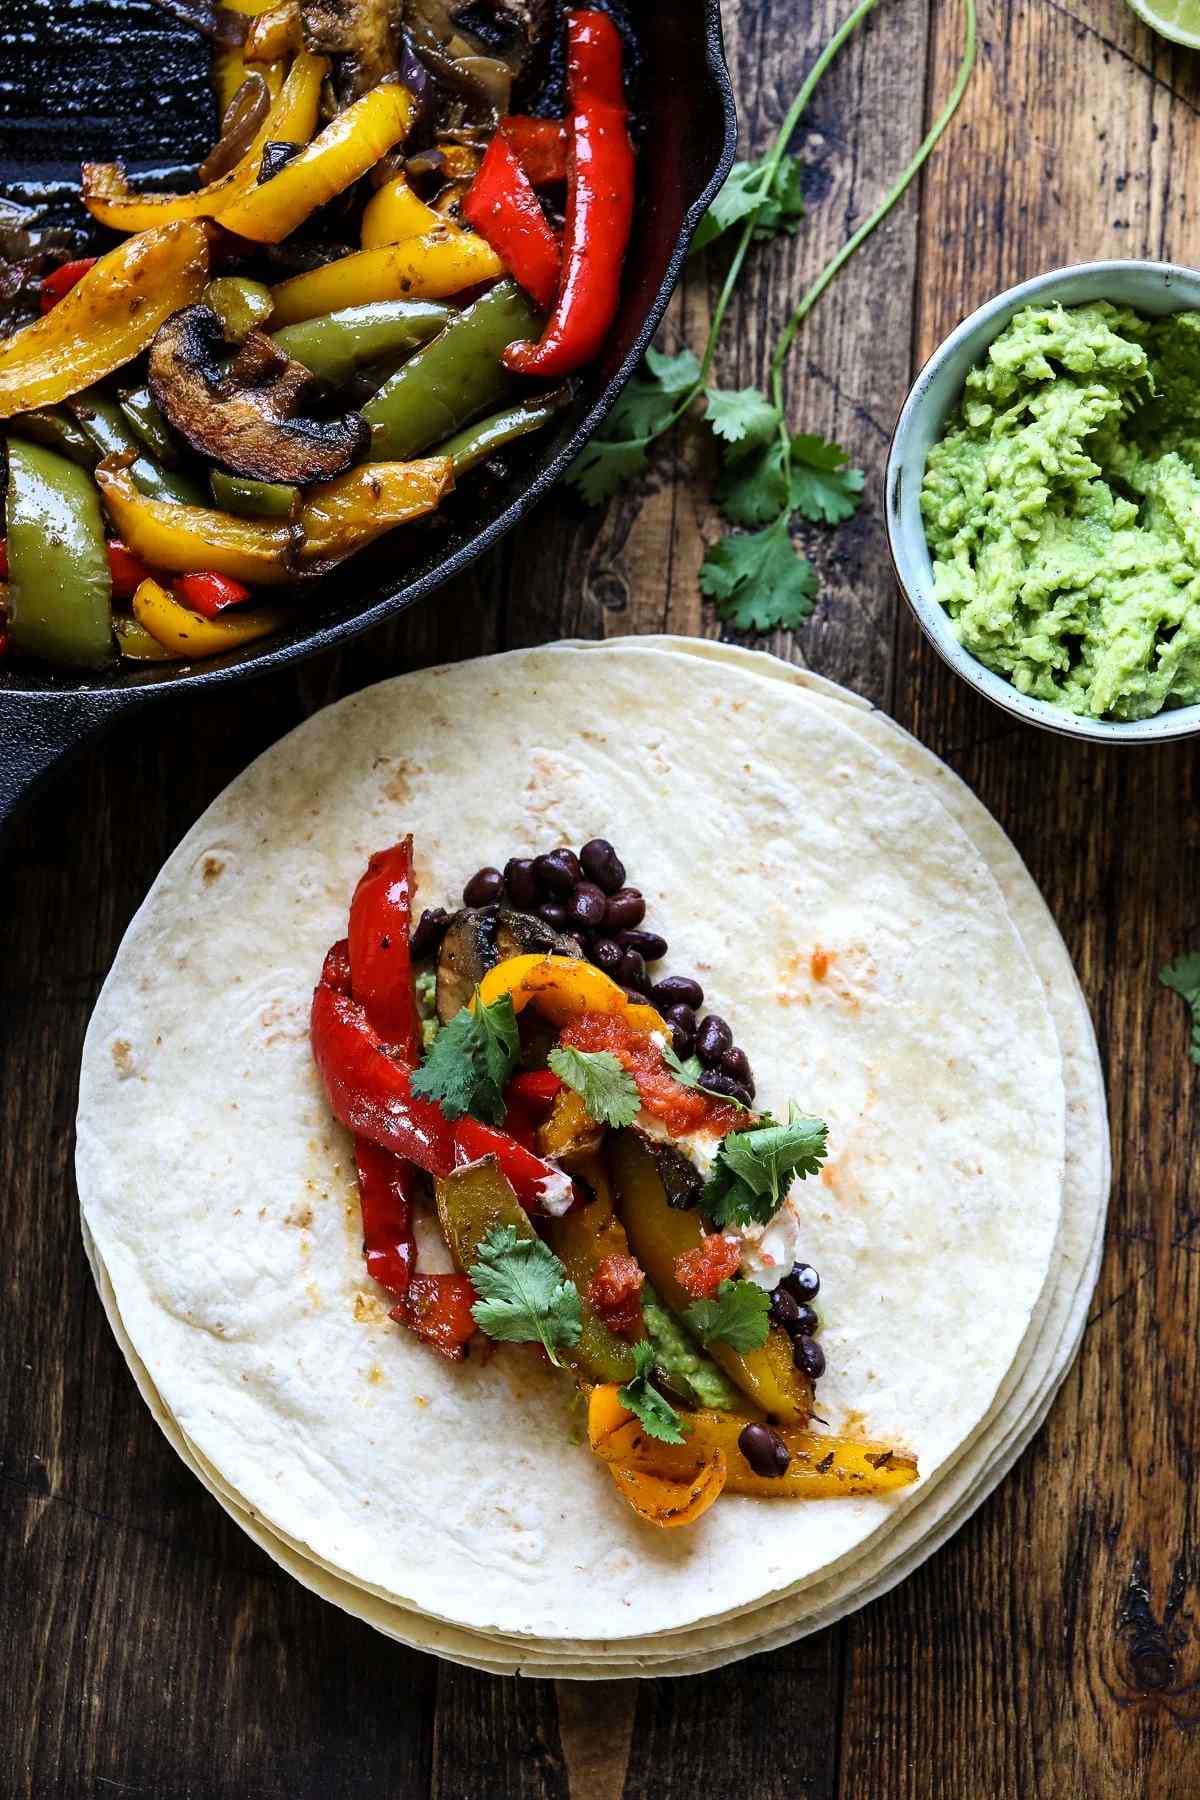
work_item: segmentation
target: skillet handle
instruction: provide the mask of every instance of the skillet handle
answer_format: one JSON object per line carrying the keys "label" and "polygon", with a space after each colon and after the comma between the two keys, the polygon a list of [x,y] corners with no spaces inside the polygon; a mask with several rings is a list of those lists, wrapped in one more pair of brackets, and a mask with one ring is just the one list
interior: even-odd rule
{"label": "skillet handle", "polygon": [[104,727],[131,696],[95,690],[28,692],[0,691],[0,838],[31,797],[38,784],[58,764],[72,759],[91,736]]}

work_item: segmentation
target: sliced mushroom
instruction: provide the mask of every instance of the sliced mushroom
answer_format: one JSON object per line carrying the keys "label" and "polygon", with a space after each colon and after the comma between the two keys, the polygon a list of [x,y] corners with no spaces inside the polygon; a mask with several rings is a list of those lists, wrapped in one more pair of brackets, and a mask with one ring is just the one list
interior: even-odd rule
{"label": "sliced mushroom", "polygon": [[684,1210],[694,1208],[699,1202],[703,1190],[704,1180],[699,1170],[687,1155],[675,1146],[632,1126],[635,1135],[654,1161],[669,1205],[674,1208]]}
{"label": "sliced mushroom", "polygon": [[579,956],[582,948],[576,939],[559,933],[536,916],[494,907],[483,909],[463,909],[453,916],[443,939],[437,967],[436,1001],[438,1017],[444,1024],[470,1002],[475,988],[491,968],[516,956],[531,953]]}
{"label": "sliced mushroom", "polygon": [[309,51],[334,55],[340,58],[335,83],[339,101],[344,105],[364,95],[387,76],[396,73],[400,62],[400,0],[302,0],[301,11],[304,40]]}
{"label": "sliced mushroom", "polygon": [[251,331],[233,356],[219,316],[212,308],[198,303],[171,316],[156,334],[149,355],[149,384],[158,407],[197,453],[233,472],[254,479],[300,485],[333,477],[347,469],[368,448],[369,427],[357,411],[326,420],[307,415],[302,409],[313,404],[319,386],[312,372],[280,351],[265,334]]}

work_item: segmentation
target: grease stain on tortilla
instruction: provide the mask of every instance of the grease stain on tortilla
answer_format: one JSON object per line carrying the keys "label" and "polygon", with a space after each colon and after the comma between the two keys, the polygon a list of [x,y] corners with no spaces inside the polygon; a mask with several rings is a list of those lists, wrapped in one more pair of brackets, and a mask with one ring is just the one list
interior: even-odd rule
{"label": "grease stain on tortilla", "polygon": [[211,885],[223,873],[226,866],[225,862],[219,857],[209,854],[204,857],[201,864],[201,880],[206,885]]}
{"label": "grease stain on tortilla", "polygon": [[304,1291],[313,1311],[319,1311],[323,1309],[323,1300],[315,1282],[311,1281],[306,1282]]}
{"label": "grease stain on tortilla", "polygon": [[371,1324],[379,1324],[387,1319],[387,1310],[375,1295],[370,1294],[363,1290],[356,1290],[353,1299],[353,1316],[356,1321]]}
{"label": "grease stain on tortilla", "polygon": [[383,1370],[378,1363],[372,1363],[367,1372],[366,1378],[369,1385],[376,1386],[384,1383],[386,1378]]}
{"label": "grease stain on tortilla", "polygon": [[836,950],[819,943],[796,950],[785,958],[776,998],[780,1006],[802,1005],[811,1006],[816,998],[825,1003],[835,1001],[852,1012],[858,1012],[866,995],[875,988],[879,967],[864,944],[852,944]]}
{"label": "grease stain on tortilla", "polygon": [[111,1045],[111,1054],[114,1067],[118,1076],[122,1079],[128,1079],[138,1074],[132,1045],[127,1039],[115,1038]]}
{"label": "grease stain on tortilla", "polygon": [[372,766],[372,773],[387,777],[381,781],[380,790],[382,797],[398,807],[409,803],[413,794],[415,781],[423,772],[423,765],[402,759],[394,759],[385,753],[376,753]]}

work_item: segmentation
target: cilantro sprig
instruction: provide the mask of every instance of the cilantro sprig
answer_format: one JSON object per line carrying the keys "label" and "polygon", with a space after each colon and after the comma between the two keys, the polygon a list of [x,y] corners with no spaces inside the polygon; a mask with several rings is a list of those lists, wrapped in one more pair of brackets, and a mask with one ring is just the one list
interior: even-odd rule
{"label": "cilantro sprig", "polygon": [[503,1089],[519,1061],[520,1047],[516,1016],[511,997],[505,995],[491,1005],[484,1005],[477,987],[474,1008],[464,1007],[435,1035],[421,1068],[412,1078],[412,1093],[437,1102],[448,1119],[454,1121],[468,1114],[488,1124],[502,1124],[505,1114]]}
{"label": "cilantro sprig", "polygon": [[557,1349],[577,1345],[581,1334],[582,1316],[579,1294],[561,1261],[539,1237],[520,1237],[512,1225],[496,1226],[481,1243],[468,1275],[479,1297],[470,1310],[479,1328],[495,1340],[514,1342],[541,1342],[553,1364],[560,1366]]}
{"label": "cilantro sprig", "polygon": [[1200,1066],[1200,952],[1183,953],[1160,971],[1160,982],[1183,998],[1191,1011],[1192,1034],[1189,1052],[1192,1062]]}
{"label": "cilantro sprig", "polygon": [[706,1347],[715,1341],[722,1341],[738,1352],[757,1350],[765,1344],[769,1329],[769,1299],[765,1290],[752,1281],[725,1279],[720,1284],[713,1298],[697,1300],[686,1308],[682,1316]]}
{"label": "cilantro sprig", "polygon": [[717,1228],[768,1223],[778,1209],[793,1179],[815,1175],[826,1157],[827,1127],[823,1121],[800,1114],[792,1105],[785,1123],[772,1120],[742,1132],[730,1133],[722,1141],[700,1199],[701,1209]]}
{"label": "cilantro sprig", "polygon": [[551,1050],[547,1059],[550,1070],[581,1096],[589,1116],[598,1123],[620,1129],[632,1124],[641,1109],[641,1099],[635,1080],[613,1053],[608,1051],[586,1052],[570,1046],[560,1045]]}
{"label": "cilantro sprig", "polygon": [[663,1062],[680,1085],[705,1093],[725,1104],[743,1111],[749,1111],[738,1098],[704,1088],[704,1069],[698,1056],[693,1055],[682,1060],[669,1042],[662,1049]]}
{"label": "cilantro sprig", "polygon": [[787,360],[803,322],[835,277],[902,197],[956,113],[975,63],[977,0],[963,0],[966,30],[962,61],[949,100],[912,159],[883,200],[837,251],[800,300],[774,347],[765,386],[726,390],[709,382],[719,339],[747,255],[756,241],[795,231],[803,212],[801,161],[786,150],[821,78],[877,0],[860,0],[819,55],[764,156],[737,163],[699,226],[693,248],[699,251],[728,235],[736,240],[699,360],[687,347],[672,357],[650,349],[643,375],[626,386],[602,433],[591,440],[567,477],[591,504],[599,504],[646,470],[649,449],[704,398],[706,421],[722,453],[716,503],[732,528],[710,546],[700,570],[700,590],[714,600],[718,615],[743,631],[795,628],[814,610],[818,583],[811,562],[795,550],[792,531],[796,521],[833,526],[851,517],[860,504],[864,479],[842,448],[810,434],[790,432],[782,383]]}
{"label": "cilantro sprig", "polygon": [[652,1344],[646,1339],[634,1344],[635,1375],[619,1389],[618,1397],[622,1405],[637,1417],[648,1435],[665,1443],[682,1444],[685,1440],[681,1416],[649,1381],[655,1366],[655,1354]]}

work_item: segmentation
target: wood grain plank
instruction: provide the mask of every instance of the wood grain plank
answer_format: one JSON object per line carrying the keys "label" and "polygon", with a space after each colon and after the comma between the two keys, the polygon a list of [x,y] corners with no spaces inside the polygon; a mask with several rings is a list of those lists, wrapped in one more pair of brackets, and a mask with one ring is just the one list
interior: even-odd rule
{"label": "wood grain plank", "polygon": [[[1062,925],[1093,1008],[1110,1079],[1116,1162],[1108,1252],[1084,1348],[1042,1436],[982,1513],[920,1576],[851,1623],[842,1792],[931,1797],[983,1794],[1171,1796],[1200,1790],[1194,1545],[1199,1517],[1194,1455],[1200,1400],[1195,1199],[1191,1191],[1198,1120],[1194,1071],[1186,1063],[1184,1011],[1156,986],[1157,967],[1200,934],[1194,882],[1196,763],[1188,747],[1134,754],[1090,749],[1016,726],[952,679],[903,614],[898,620],[896,716],[957,767],[1014,836]],[[1047,267],[1113,255],[1191,258],[1192,225],[1181,197],[1197,189],[1197,68],[1140,27],[1120,0],[1090,5],[987,3],[982,10],[982,60],[952,154],[931,166],[924,201],[916,350],[922,359],[962,315],[1000,288]],[[953,62],[957,7],[935,8],[935,72],[944,85]]]}

